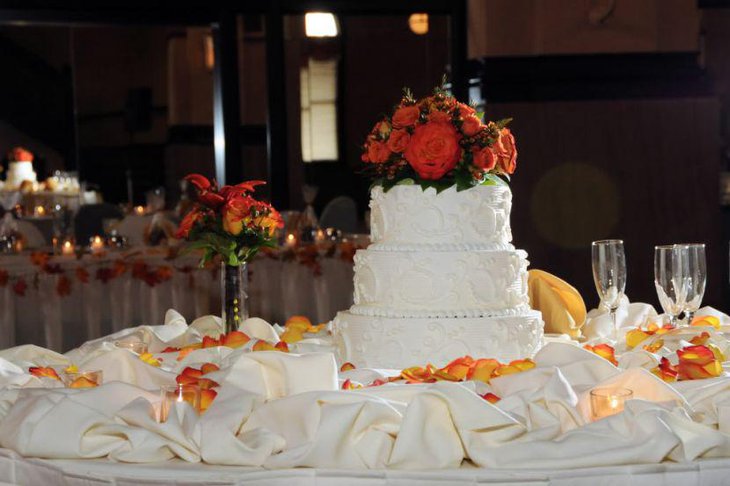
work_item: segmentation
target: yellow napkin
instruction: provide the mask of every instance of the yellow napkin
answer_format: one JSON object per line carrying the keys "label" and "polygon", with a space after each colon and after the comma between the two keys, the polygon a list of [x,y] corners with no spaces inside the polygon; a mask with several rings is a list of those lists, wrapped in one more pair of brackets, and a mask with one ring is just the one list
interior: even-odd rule
{"label": "yellow napkin", "polygon": [[531,308],[541,311],[545,326],[545,333],[567,334],[574,338],[580,337],[581,333],[580,328],[584,325],[587,313],[585,303],[577,290],[565,281],[545,271],[533,269],[528,271],[528,290]]}

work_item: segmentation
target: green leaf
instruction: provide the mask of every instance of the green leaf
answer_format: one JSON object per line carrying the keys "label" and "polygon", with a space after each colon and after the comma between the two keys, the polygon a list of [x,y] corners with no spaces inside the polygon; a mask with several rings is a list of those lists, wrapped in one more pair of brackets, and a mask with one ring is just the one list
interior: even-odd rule
{"label": "green leaf", "polygon": [[501,129],[507,126],[513,119],[514,118],[506,118],[504,119],[498,120],[498,121],[494,123]]}
{"label": "green leaf", "polygon": [[396,185],[414,185],[415,183],[414,179],[410,178],[404,178],[406,179],[402,179],[397,182]]}

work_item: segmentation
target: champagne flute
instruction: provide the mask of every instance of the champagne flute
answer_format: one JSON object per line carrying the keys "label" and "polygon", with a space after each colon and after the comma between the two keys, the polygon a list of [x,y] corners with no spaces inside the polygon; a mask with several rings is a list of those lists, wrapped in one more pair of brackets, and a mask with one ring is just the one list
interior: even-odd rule
{"label": "champagne flute", "polygon": [[592,242],[592,265],[594,281],[597,292],[601,300],[601,304],[609,310],[612,318],[614,337],[618,331],[616,311],[624,294],[626,282],[626,265],[623,240],[601,240]]}
{"label": "champagne flute", "polygon": [[684,269],[686,258],[686,252],[679,245],[661,245],[655,247],[654,269],[655,273],[655,285],[660,304],[665,313],[670,317],[671,325],[676,327],[678,315],[682,312],[686,301],[688,271]]}
{"label": "champagne flute", "polygon": [[683,308],[686,318],[686,324],[690,326],[695,313],[700,307],[705,290],[707,275],[705,244],[684,244],[679,246],[681,246],[684,257],[685,264],[683,267],[687,273],[686,278],[682,281],[685,286],[686,298],[685,304]]}

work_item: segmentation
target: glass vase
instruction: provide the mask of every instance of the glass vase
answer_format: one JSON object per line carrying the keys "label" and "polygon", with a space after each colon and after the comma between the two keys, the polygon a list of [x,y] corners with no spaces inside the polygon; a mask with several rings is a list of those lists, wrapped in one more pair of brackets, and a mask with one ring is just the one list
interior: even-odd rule
{"label": "glass vase", "polygon": [[226,333],[237,330],[241,323],[249,317],[248,308],[248,272],[246,263],[235,266],[229,265],[222,263],[221,276],[221,301],[222,309],[221,314],[224,324]]}

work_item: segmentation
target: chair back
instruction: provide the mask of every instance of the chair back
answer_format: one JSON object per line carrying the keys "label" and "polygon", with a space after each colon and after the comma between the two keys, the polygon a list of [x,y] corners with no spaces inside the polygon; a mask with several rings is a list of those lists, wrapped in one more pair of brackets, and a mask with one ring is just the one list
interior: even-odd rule
{"label": "chair back", "polygon": [[340,230],[345,233],[355,233],[358,231],[357,212],[357,206],[354,200],[348,196],[338,196],[330,201],[323,210],[319,221],[319,226],[323,228],[335,228]]}

